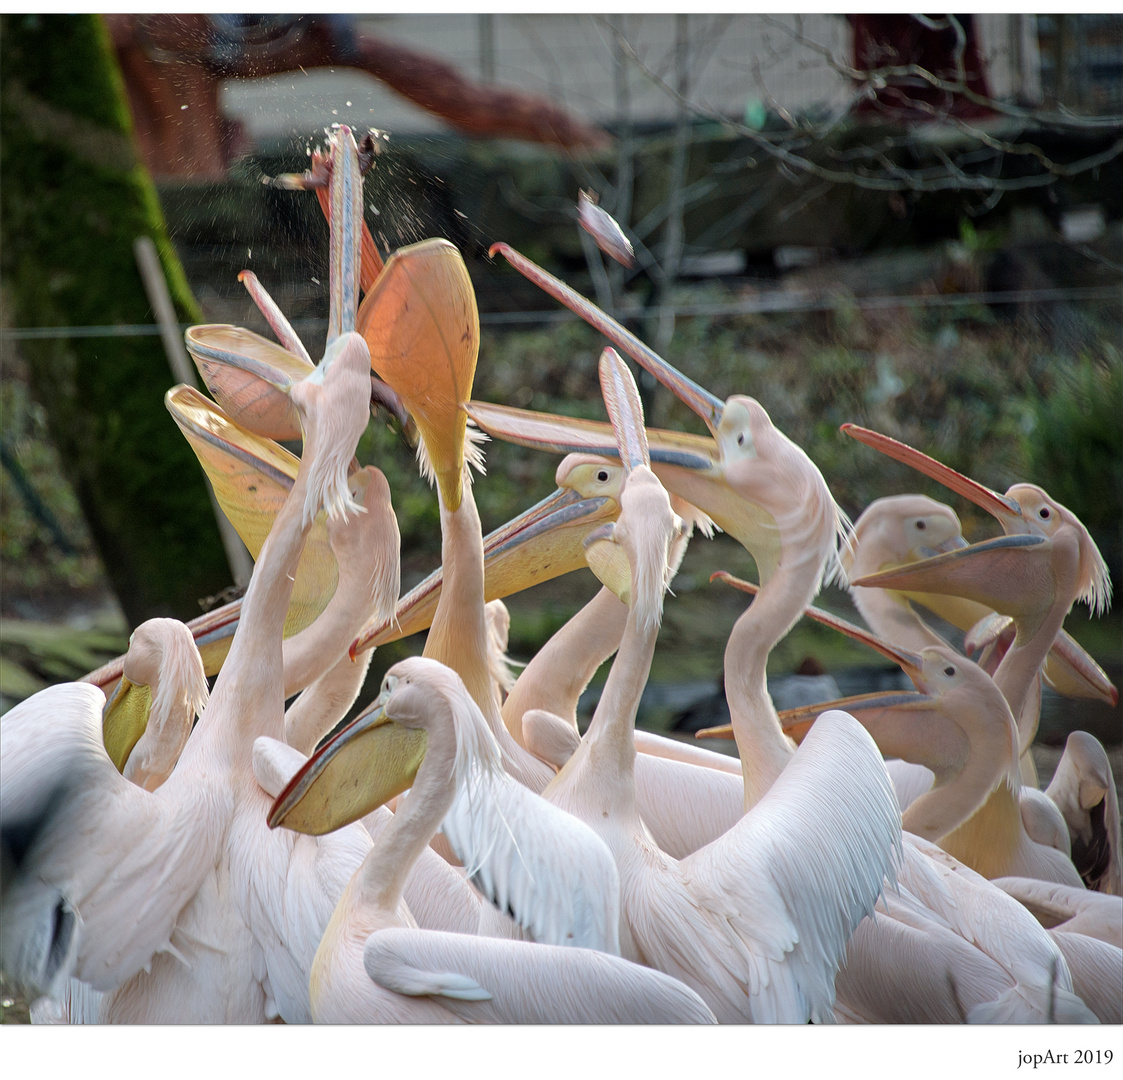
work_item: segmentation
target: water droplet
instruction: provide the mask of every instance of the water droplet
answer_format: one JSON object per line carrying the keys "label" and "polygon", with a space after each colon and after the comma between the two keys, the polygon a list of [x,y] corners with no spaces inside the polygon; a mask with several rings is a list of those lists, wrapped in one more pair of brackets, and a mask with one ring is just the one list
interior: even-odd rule
{"label": "water droplet", "polygon": [[336,109],[332,109],[332,115],[338,115],[338,110]]}
{"label": "water droplet", "polygon": [[313,276],[311,279],[312,282],[317,285],[320,285],[321,283],[319,279]]}
{"label": "water droplet", "polygon": [[189,106],[185,104],[180,107],[182,111],[186,111],[189,107]]}
{"label": "water droplet", "polygon": [[346,107],[350,107],[352,106],[352,102],[348,100],[348,101],[345,102]]}

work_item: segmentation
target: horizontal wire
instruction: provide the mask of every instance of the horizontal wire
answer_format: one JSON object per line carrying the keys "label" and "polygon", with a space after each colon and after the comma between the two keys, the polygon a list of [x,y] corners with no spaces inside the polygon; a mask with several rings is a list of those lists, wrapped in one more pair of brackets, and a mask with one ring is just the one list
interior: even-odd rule
{"label": "horizontal wire", "polygon": [[[953,294],[857,297],[845,295],[799,297],[775,292],[732,303],[684,305],[665,305],[649,308],[634,306],[614,309],[616,318],[655,317],[670,313],[677,317],[734,315],[828,310],[840,308],[879,309],[905,306],[922,307],[947,307],[1012,304],[1072,300],[1123,300],[1122,284],[1107,286]],[[82,338],[159,336],[161,330],[156,324],[15,328],[0,329],[0,341]],[[580,317],[567,309],[543,311],[480,313],[481,325],[504,325],[575,320]],[[327,318],[292,320],[293,327],[311,329],[326,327]],[[185,331],[191,324],[183,323],[179,328]]]}

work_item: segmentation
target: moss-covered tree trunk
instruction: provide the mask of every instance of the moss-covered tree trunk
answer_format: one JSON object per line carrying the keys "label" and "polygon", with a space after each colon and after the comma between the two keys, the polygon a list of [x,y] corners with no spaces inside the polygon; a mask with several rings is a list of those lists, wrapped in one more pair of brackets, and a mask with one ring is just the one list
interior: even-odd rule
{"label": "moss-covered tree trunk", "polygon": [[[143,324],[154,321],[132,251],[135,237],[149,234],[157,245],[180,319],[198,321],[199,313],[172,248],[151,179],[136,158],[122,82],[105,27],[98,16],[5,15],[0,20],[0,254],[9,326],[29,327]],[[158,614],[188,618],[200,612],[196,600],[229,584],[229,572],[198,463],[162,404],[172,378],[159,336],[26,340],[20,344],[31,371],[32,389],[47,413],[49,427],[122,607],[133,624]]]}

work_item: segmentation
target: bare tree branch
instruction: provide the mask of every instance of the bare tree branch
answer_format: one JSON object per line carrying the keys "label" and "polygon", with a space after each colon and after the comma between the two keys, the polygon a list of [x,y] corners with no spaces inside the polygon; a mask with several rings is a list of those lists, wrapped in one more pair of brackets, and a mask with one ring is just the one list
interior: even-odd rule
{"label": "bare tree branch", "polygon": [[[906,169],[886,156],[888,150],[917,144],[916,140],[888,145],[882,143],[866,157],[882,166],[879,172],[861,166],[839,170],[822,165],[794,149],[791,129],[784,141],[769,133],[759,132],[680,91],[651,69],[617,28],[608,24],[622,54],[681,108],[719,124],[726,130],[748,139],[778,163],[781,174],[793,178],[810,175],[825,181],[884,191],[915,191],[964,190],[990,193],[1023,190],[1049,185],[1059,178],[1074,176],[1098,167],[1123,154],[1123,135],[1103,150],[1067,164],[1055,162],[1030,142],[1007,142],[927,104],[910,99],[910,107],[924,109],[935,119],[947,120],[968,137],[978,140],[992,151],[1034,157],[1044,170],[1036,174],[1010,178],[967,172],[941,148],[925,144],[942,161],[942,167]],[[834,71],[870,88],[887,89],[889,77],[915,76],[948,93],[957,94],[1009,116],[1057,126],[1087,130],[1123,127],[1123,118],[1077,118],[1055,113],[1042,114],[1006,105],[970,91],[961,71],[958,82],[949,82],[914,64],[862,71],[837,60],[829,49],[806,38],[798,24],[795,29],[765,16],[767,22],[788,34],[792,40],[824,57]],[[801,149],[814,143],[805,129],[800,129]],[[938,28],[957,27],[957,49],[964,29],[954,20]]]}

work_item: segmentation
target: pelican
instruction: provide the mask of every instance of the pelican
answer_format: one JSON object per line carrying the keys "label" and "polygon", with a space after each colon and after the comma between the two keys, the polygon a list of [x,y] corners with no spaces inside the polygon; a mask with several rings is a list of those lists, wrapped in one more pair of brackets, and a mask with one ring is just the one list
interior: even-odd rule
{"label": "pelican", "polygon": [[[990,790],[1015,775],[1016,745],[1013,722],[1004,698],[985,673],[946,646],[930,647],[917,657],[890,646],[838,617],[808,606],[805,614],[872,646],[902,665],[925,690],[942,692],[937,698],[900,694],[874,694],[790,710],[780,715],[784,731],[799,739],[806,734],[810,719],[828,709],[847,708],[871,731],[881,749],[930,766],[927,775],[938,778],[937,788],[909,802],[903,821],[906,842],[896,890],[887,891],[873,919],[861,922],[851,939],[846,962],[836,980],[838,1018],[845,1022],[1044,1022],[1063,1014],[1066,1022],[1089,1022],[1092,1016],[1073,995],[1077,973],[1068,971],[1055,944],[981,877],[923,837],[937,835],[985,800]],[[993,715],[979,715],[974,726],[951,707],[957,694],[972,709],[971,683],[992,701]],[[751,593],[759,588],[718,571],[720,577]],[[733,734],[729,727],[698,734]]]}
{"label": "pelican", "polygon": [[918,688],[920,694],[875,694],[789,711],[786,730],[806,729],[801,719],[825,709],[850,708],[884,752],[927,767],[934,777],[933,786],[913,799],[903,813],[903,828],[939,845],[986,878],[1010,875],[1034,877],[1079,886],[1080,878],[1067,854],[1037,843],[1026,832],[1017,797],[1022,784],[1017,769],[1017,730],[1003,693],[983,670],[948,646],[931,646],[914,655],[851,628],[851,632],[897,662]]}
{"label": "pelican", "polygon": [[[920,495],[906,495],[875,500],[856,521],[851,545],[842,555],[849,576],[854,578],[965,547],[958,519],[951,508]],[[994,616],[987,608],[968,599],[924,593],[908,594],[889,589],[850,588],[855,605],[877,634],[915,652],[944,641],[922,621],[908,601],[919,602],[968,634],[967,648],[973,652],[984,626],[989,635],[996,638],[1010,620]],[[1070,847],[1069,829],[1056,805],[1037,790],[1037,776],[1031,752],[1040,714],[1040,685],[1033,686],[1017,719],[1019,735],[1020,769],[1024,784],[1019,797],[1024,824],[1035,841],[1053,846],[1068,854]],[[1070,696],[1093,697],[1115,703],[1117,690],[1096,663],[1062,628],[1050,650],[1041,673],[1046,680]],[[928,785],[930,780],[898,766],[890,768],[900,795]]]}
{"label": "pelican", "polygon": [[[925,842],[913,836],[906,846],[902,873],[921,899],[910,899],[911,915],[899,903],[893,920],[879,930],[869,919],[861,923],[851,941],[847,965],[871,965],[864,969],[891,990],[869,999],[870,977],[863,972],[847,989],[851,1004],[858,1004],[855,985],[867,993],[858,1013],[845,1014],[840,997],[839,1019],[865,1017],[883,1022],[939,1013],[938,1019],[963,1019],[963,1002],[950,992],[949,976],[964,976],[968,968],[950,961],[955,948],[961,961],[989,967],[992,982],[976,986],[974,1018],[996,1020],[1013,1016],[1049,1018],[1056,1003],[1072,1021],[1094,1019],[1071,992],[1071,980],[1059,951],[1015,905],[1006,905],[1004,917],[996,920],[984,905],[973,905],[983,924],[944,939],[943,946],[930,935],[925,947],[926,963],[918,962],[916,933],[908,928],[922,918],[931,926],[954,927],[952,890],[961,877],[953,871],[943,885],[932,886],[931,854],[917,851]],[[719,450],[694,437],[666,452],[666,464],[653,463],[664,483],[705,512],[752,551],[763,581],[768,584],[789,557],[800,557],[797,538],[815,532],[818,508],[829,504],[809,494],[808,485],[824,484],[815,467],[794,446],[788,452],[793,467],[802,467],[802,482],[785,481],[783,471],[765,472],[761,485],[779,504],[763,511],[746,497],[732,501],[715,480],[734,463],[748,463],[755,455],[755,430],[745,421],[751,399],[735,398],[724,404],[684,377],[590,303],[505,246],[497,246],[518,269],[603,332],[698,412],[720,444]],[[746,731],[741,758],[764,758],[751,791],[746,777],[746,802],[750,802],[768,782],[768,774],[780,775],[792,753],[769,702],[767,709],[745,711],[760,722]],[[579,432],[571,425],[559,436],[552,427],[539,433],[566,448],[605,451],[600,433]],[[808,522],[793,516],[789,536],[778,543],[775,513],[802,501],[810,510]],[[971,941],[989,941],[982,960],[977,949],[964,956]],[[766,695],[763,677],[754,680],[750,696]],[[474,403],[469,412],[486,428]],[[929,904],[943,905],[942,913],[934,914]],[[762,614],[781,598],[778,592]],[[830,553],[823,551],[820,573]],[[744,464],[737,472],[749,475]]]}
{"label": "pelican", "polygon": [[[958,518],[950,507],[921,495],[903,495],[877,499],[856,520],[850,544],[842,553],[844,568],[851,579],[966,546]],[[964,598],[935,594],[850,587],[855,606],[878,635],[914,651],[943,642],[913,611],[908,601],[916,601],[965,633],[991,612],[986,607]],[[1050,649],[1044,672],[1047,682],[1065,696],[1094,698],[1114,705],[1119,697],[1116,689],[1096,662],[1063,629]],[[1019,729],[1024,751],[1032,741],[1032,734],[1027,734],[1019,717]]]}
{"label": "pelican", "polygon": [[[1015,533],[914,563],[909,567],[860,577],[854,584],[909,588],[965,595],[1014,618],[1018,636],[994,671],[994,681],[1017,716],[1029,697],[1040,666],[1075,599],[1082,596],[1095,605],[1106,602],[1107,586],[1099,571],[1102,562],[1087,531],[1073,515],[1033,485],[1015,485],[1021,507],[1036,522],[1033,533]],[[946,843],[953,855],[962,852],[969,863],[988,852],[978,867],[988,878],[1022,873],[1037,877],[1037,871],[1012,869],[1004,860],[1015,858],[1011,849],[1004,851],[985,838],[997,827],[995,822],[1007,815],[1011,788],[999,787],[986,806]],[[1075,885],[1066,866],[1059,877],[1049,879]]]}
{"label": "pelican", "polygon": [[[681,861],[673,860],[651,841],[636,808],[632,724],[657,637],[671,541],[683,526],[671,510],[667,494],[646,462],[641,411],[630,374],[610,349],[601,358],[601,379],[613,424],[620,431],[620,456],[628,475],[621,495],[622,511],[613,530],[594,535],[589,560],[615,591],[623,593],[625,573],[630,604],[626,631],[592,721],[582,743],[543,795],[586,822],[607,841],[621,874],[621,953],[680,979],[699,993],[721,1021],[800,1022],[832,1018],[834,975],[853,927],[871,909],[885,875],[891,873],[900,820],[889,781],[872,741],[852,718],[837,713],[822,739],[797,758],[765,798],[726,833]],[[840,758],[847,762],[846,792],[822,772]],[[818,823],[829,818],[838,843],[827,843]]]}
{"label": "pelican", "polygon": [[[1119,814],[1101,801],[1114,798],[1114,783],[1103,747],[1087,733],[1073,733],[1050,793],[1038,792],[1030,751],[1037,725],[1041,697],[1032,690],[1018,720],[1023,787],[1019,796],[1023,821],[1031,838],[1069,854],[1073,843],[1090,852],[1075,859],[1090,887],[1120,879],[1119,849],[1118,832],[1110,827]],[[966,546],[961,537],[958,519],[950,508],[922,496],[908,495],[877,500],[865,510],[855,525],[853,550],[843,554],[851,576],[858,577]],[[867,622],[883,638],[915,651],[940,641],[908,606],[908,595],[969,632],[967,644],[973,650],[984,634],[997,638],[1013,622],[968,599],[934,594],[903,594],[894,590],[851,587],[855,603]],[[1091,696],[1114,703],[1118,693],[1096,663],[1061,629],[1049,652],[1043,671],[1048,682],[1073,696]],[[971,625],[974,619],[987,620],[983,625]]]}
{"label": "pelican", "polygon": [[[150,793],[122,778],[105,752],[100,728],[104,693],[89,683],[52,687],[7,713],[0,728],[5,856],[11,851],[16,872],[4,874],[2,967],[14,980],[36,994],[55,994],[68,975],[113,995],[105,1002],[104,1019],[127,1021],[260,1021],[276,1015],[297,1021],[307,1016],[307,973],[317,941],[342,888],[370,845],[366,830],[354,829],[308,848],[267,832],[264,819],[269,800],[252,774],[253,737],[283,734],[282,628],[304,539],[321,504],[335,517],[359,511],[347,488],[346,468],[367,420],[369,353],[345,323],[314,373],[290,388],[305,431],[305,453],[296,482],[261,552],[243,606],[244,619],[205,710],[168,780]],[[349,259],[333,259],[332,298],[338,308]],[[289,871],[311,853],[316,874],[294,876]],[[334,145],[345,157],[350,133],[341,128]]]}
{"label": "pelican", "polygon": [[[201,659],[188,628],[176,620],[156,617],[134,629],[123,662],[123,675],[103,711],[103,736],[108,757],[126,779],[147,791],[156,790],[170,775],[191,732],[195,717],[204,711],[209,695]],[[32,1023],[93,1023],[99,1020],[104,995],[74,978],[67,980],[58,1001],[45,996],[30,1004]]]}
{"label": "pelican", "polygon": [[[264,974],[255,970],[255,940],[232,877],[245,872],[243,860],[258,858],[256,841],[235,856],[236,832],[262,820],[266,803],[250,769],[250,734],[282,725],[280,630],[291,587],[290,573],[303,533],[299,525],[310,474],[318,459],[315,401],[305,417],[310,429],[309,452],[290,507],[264,549],[245,601],[245,619],[207,707],[171,776],[155,792],[147,792],[120,777],[101,744],[103,693],[91,684],[68,684],[47,689],[8,713],[1,724],[5,839],[21,827],[30,839],[4,897],[4,971],[37,994],[55,994],[71,973],[99,991],[117,991],[106,1004],[107,1020],[263,1021],[267,1014]],[[355,347],[336,356],[332,369],[356,355],[365,365],[366,355]],[[338,394],[341,378],[328,372],[323,391]]]}
{"label": "pelican", "polygon": [[[386,599],[399,593],[398,533],[385,476],[372,465],[353,472],[348,479],[351,497],[368,512],[343,520],[317,515],[294,577],[293,595],[286,618],[283,650],[286,700],[308,688],[286,712],[286,741],[307,753],[346,712],[362,685],[371,656],[352,663],[346,651],[357,630],[374,617],[385,616]],[[221,503],[253,554],[257,554],[295,479],[300,460],[276,444],[240,429],[215,404],[183,385],[169,394],[168,407],[203,466]],[[238,624],[239,602],[187,624],[201,653],[210,657],[214,671],[220,668],[218,647],[223,657]],[[125,658],[119,658],[83,678],[110,692],[120,675]],[[324,672],[324,657],[338,658],[334,666]]]}
{"label": "pelican", "polygon": [[[596,941],[614,946],[620,887],[609,852],[584,825],[538,798],[506,774],[498,742],[462,679],[442,663],[419,656],[392,666],[374,705],[311,758],[274,805],[269,822],[321,833],[408,786],[409,793],[344,892],[317,952],[311,975],[312,1014],[317,1022],[528,1022],[712,1022],[712,1015],[696,995],[673,980],[584,945]],[[414,862],[441,824],[485,892],[523,923],[557,944],[499,940],[419,930],[402,899],[403,884]]]}
{"label": "pelican", "polygon": [[177,620],[162,618],[145,621],[133,631],[123,662],[123,676],[104,709],[103,734],[107,754],[124,777],[147,791],[153,791],[169,776],[190,734],[195,718],[205,710],[209,694],[201,659],[188,629]]}
{"label": "pelican", "polygon": [[[443,660],[463,676],[474,674],[468,684],[499,739],[509,771],[534,791],[542,791],[556,771],[526,749],[510,732],[522,733],[522,712],[547,699],[557,708],[576,710],[576,698],[605,658],[615,650],[621,632],[618,614],[627,608],[612,594],[597,594],[588,610],[595,620],[608,616],[582,640],[578,657],[557,654],[557,644],[572,640],[569,628],[547,647],[545,657],[522,673],[502,711],[488,669],[481,586],[490,554],[494,581],[527,582],[533,559],[545,548],[548,569],[538,573],[539,580],[585,556],[567,555],[571,544],[594,524],[611,522],[617,512],[621,465],[589,455],[569,455],[557,469],[558,492],[493,534],[490,544],[482,543],[470,484],[463,484],[461,507],[452,515],[442,505],[443,569],[415,588],[397,608],[403,627],[420,628],[421,612],[438,602],[424,654]],[[739,772],[723,772],[646,755],[637,772],[642,812],[657,841],[673,855],[686,855],[732,825],[741,814]],[[384,625],[373,625],[352,645],[352,652],[381,641],[394,631]],[[676,536],[675,565],[681,559],[687,535]],[[397,374],[386,373],[388,381],[409,400]],[[586,612],[578,616],[578,627],[589,626]],[[428,427],[419,421],[423,444],[428,438]],[[576,724],[572,720],[572,746],[577,742]],[[694,510],[689,520],[703,521]]]}
{"label": "pelican", "polygon": [[[352,653],[393,638],[387,636],[423,628],[433,605],[437,605],[424,653],[446,662],[461,674],[499,739],[509,770],[534,790],[541,790],[554,772],[525,750],[511,731],[521,734],[520,722],[501,732],[502,718],[486,667],[486,634],[483,629],[482,600],[492,598],[475,564],[486,566],[490,554],[494,579],[520,588],[580,566],[583,559],[573,540],[597,521],[613,517],[620,467],[588,455],[567,458],[558,469],[559,491],[493,534],[484,546],[464,461],[477,457],[474,445],[467,440],[465,407],[470,393],[478,340],[471,287],[456,250],[444,241],[429,241],[395,253],[362,308],[374,365],[416,419],[421,438],[419,446],[423,470],[436,479],[442,515],[442,571],[417,587],[399,606],[401,632],[384,625],[369,626],[352,645]],[[428,368],[402,355],[396,340],[419,340],[433,358]],[[426,296],[439,285],[444,291],[430,305],[405,306],[402,299],[406,282]],[[548,537],[548,559],[528,540]],[[468,330],[459,337],[452,332],[467,319]],[[694,510],[690,519],[706,526],[706,518]],[[463,594],[448,597],[452,581]],[[442,605],[447,614],[438,620]]]}

